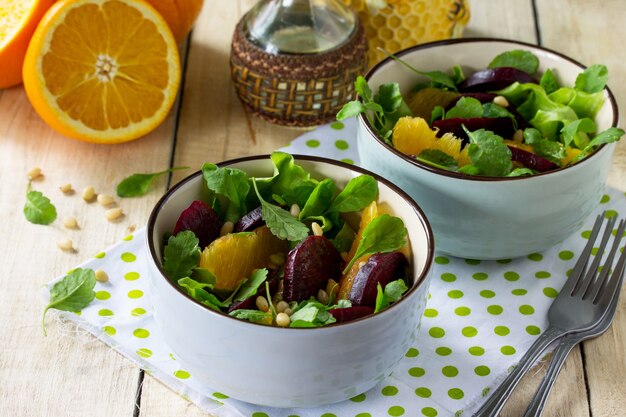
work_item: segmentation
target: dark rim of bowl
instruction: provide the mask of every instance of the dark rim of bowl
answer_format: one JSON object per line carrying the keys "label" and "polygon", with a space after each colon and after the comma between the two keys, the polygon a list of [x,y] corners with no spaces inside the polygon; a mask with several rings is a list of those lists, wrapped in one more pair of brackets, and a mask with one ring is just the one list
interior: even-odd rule
{"label": "dark rim of bowl", "polygon": [[[432,229],[421,207],[404,191],[386,179],[379,175],[357,166],[334,160],[321,157],[293,154],[295,161],[302,160],[325,163],[358,172],[362,174],[370,175],[394,191],[413,208],[426,233],[427,245],[427,256],[423,270],[409,290],[399,300],[388,308],[374,315],[370,315],[346,322],[311,328],[284,328],[256,323],[232,317],[225,313],[215,311],[205,306],[190,296],[167,277],[157,256],[154,244],[154,226],[158,214],[163,206],[183,185],[201,175],[201,171],[194,172],[182,180],[164,194],[156,204],[151,213],[147,225],[147,244],[150,255],[162,278],[180,294],[207,312],[239,322],[271,329],[306,330],[310,331],[349,325],[376,317],[386,313],[407,298],[421,286],[432,269],[435,249]],[[225,161],[215,164],[220,167],[224,167],[243,162],[255,160],[270,160],[270,154],[238,158]]]}
{"label": "dark rim of bowl", "polygon": [[[364,123],[370,134],[385,148],[402,159],[421,169],[440,175],[452,178],[470,181],[492,182],[501,181],[518,181],[541,177],[555,173],[564,171],[575,166],[583,164],[596,155],[605,145],[600,146],[598,149],[578,163],[550,171],[535,174],[531,176],[505,177],[497,177],[479,176],[459,173],[445,170],[428,165],[411,158],[393,147],[380,138],[367,119],[361,113],[358,117],[360,122]],[[418,45],[404,49],[394,54],[397,57],[401,57],[412,52],[424,49],[428,49],[439,46],[455,44],[483,42],[490,42],[509,43],[513,45],[519,45],[535,49],[555,55],[579,67],[584,70],[587,67],[575,60],[559,52],[540,46],[520,41],[500,38],[465,38],[461,39],[454,39],[431,42]],[[614,96],[608,86],[605,88],[613,113],[612,127],[617,127],[619,117],[617,104]],[[376,72],[383,66],[393,61],[391,57],[387,57],[368,70],[364,77],[368,82],[375,72]]]}

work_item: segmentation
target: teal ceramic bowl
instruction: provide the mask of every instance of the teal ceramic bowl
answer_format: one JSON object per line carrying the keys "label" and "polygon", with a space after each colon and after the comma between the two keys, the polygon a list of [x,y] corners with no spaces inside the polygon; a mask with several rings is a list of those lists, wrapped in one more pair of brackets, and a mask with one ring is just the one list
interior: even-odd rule
{"label": "teal ceramic bowl", "polygon": [[[476,177],[451,172],[425,165],[399,152],[379,138],[364,117],[360,116],[358,128],[358,150],[362,166],[390,180],[413,197],[424,210],[433,228],[437,250],[444,254],[473,259],[504,259],[518,257],[544,250],[564,240],[580,228],[583,222],[598,205],[604,192],[615,144],[606,145],[579,163],[572,166],[528,177],[504,178]],[[495,39],[462,39],[425,44],[405,50],[397,54],[403,60],[424,71],[446,70],[454,65],[461,65],[466,73],[485,68],[495,55],[513,49],[524,49],[533,52],[540,60],[539,73],[550,67],[563,85],[573,85],[576,77],[585,67],[572,59],[553,51],[524,43]],[[375,92],[381,84],[396,81],[404,94],[420,80],[417,75],[391,59],[386,59],[371,69],[365,78]],[[596,118],[598,132],[618,124],[618,109],[612,93],[606,88],[604,103]]]}

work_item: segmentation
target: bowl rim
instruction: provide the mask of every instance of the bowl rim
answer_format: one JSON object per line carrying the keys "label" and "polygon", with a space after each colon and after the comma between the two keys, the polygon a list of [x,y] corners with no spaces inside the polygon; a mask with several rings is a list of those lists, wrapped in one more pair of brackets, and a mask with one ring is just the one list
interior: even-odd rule
{"label": "bowl rim", "polygon": [[[417,292],[418,288],[424,285],[433,268],[435,248],[433,231],[423,210],[408,193],[381,176],[358,166],[327,158],[315,156],[296,154],[291,154],[296,162],[302,160],[318,163],[324,163],[362,174],[370,175],[391,189],[411,207],[424,228],[427,244],[424,268],[411,287],[399,300],[386,309],[376,314],[372,314],[346,322],[311,328],[298,328],[271,326],[239,319],[222,312],[215,311],[197,301],[176,285],[167,277],[157,256],[154,241],[154,226],[158,215],[164,205],[184,185],[202,175],[203,171],[199,170],[187,176],[170,189],[161,197],[152,210],[147,223],[146,244],[150,256],[150,260],[159,272],[159,279],[163,279],[176,291],[204,311],[219,318],[226,318],[231,320],[235,323],[258,326],[268,329],[299,331],[323,331],[354,324],[382,316]],[[270,160],[270,154],[264,154],[237,158],[215,163],[220,167],[225,167],[244,162],[260,160]]]}
{"label": "bowl rim", "polygon": [[[530,176],[504,177],[496,177],[472,175],[449,171],[431,166],[410,158],[390,145],[380,138],[363,114],[358,114],[359,123],[364,125],[370,135],[387,150],[409,163],[422,170],[441,176],[468,181],[483,182],[500,182],[532,180],[565,171],[572,168],[586,165],[590,159],[594,157],[602,151],[606,151],[609,147],[605,145],[600,146],[597,150],[582,160],[575,164],[549,171],[537,173]],[[417,45],[403,49],[394,54],[397,58],[421,50],[442,46],[467,43],[496,42],[527,47],[554,55],[579,67],[583,70],[588,68],[581,63],[557,51],[538,45],[516,40],[488,37],[482,38],[474,37],[442,40]],[[619,111],[615,97],[608,86],[604,88],[613,113],[612,127],[617,127],[619,119]],[[384,66],[394,62],[391,57],[386,57],[367,71],[364,77],[368,82],[374,74]]]}

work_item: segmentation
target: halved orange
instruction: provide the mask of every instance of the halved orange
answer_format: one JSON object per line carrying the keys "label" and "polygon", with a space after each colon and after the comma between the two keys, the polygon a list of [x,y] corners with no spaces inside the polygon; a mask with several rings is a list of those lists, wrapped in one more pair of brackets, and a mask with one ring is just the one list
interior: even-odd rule
{"label": "halved orange", "polygon": [[153,7],[141,0],[61,0],[48,10],[34,34],[27,52],[23,70],[24,85],[31,104],[46,123],[65,136],[85,141],[101,143],[117,143],[136,139],[153,130],[164,120],[175,100],[179,88],[181,70],[176,42],[167,24]]}
{"label": "halved orange", "polygon": [[29,42],[41,18],[52,5],[55,0],[0,0],[0,89],[1,89],[22,83],[22,66]]}

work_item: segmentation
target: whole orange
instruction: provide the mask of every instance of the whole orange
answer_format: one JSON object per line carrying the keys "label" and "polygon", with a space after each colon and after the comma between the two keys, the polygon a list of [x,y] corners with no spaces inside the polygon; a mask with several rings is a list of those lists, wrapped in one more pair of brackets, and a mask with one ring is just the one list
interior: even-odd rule
{"label": "whole orange", "polygon": [[169,26],[177,42],[182,42],[193,25],[201,10],[204,0],[145,0],[149,3],[160,13]]}
{"label": "whole orange", "polygon": [[0,0],[0,89],[5,88],[22,83],[22,66],[29,42],[40,20],[44,14],[56,0]]}

